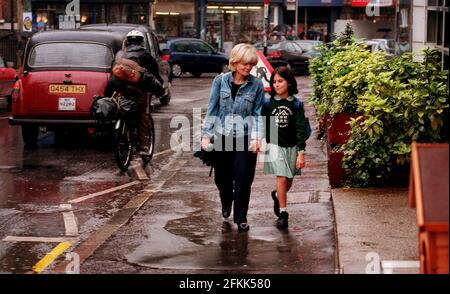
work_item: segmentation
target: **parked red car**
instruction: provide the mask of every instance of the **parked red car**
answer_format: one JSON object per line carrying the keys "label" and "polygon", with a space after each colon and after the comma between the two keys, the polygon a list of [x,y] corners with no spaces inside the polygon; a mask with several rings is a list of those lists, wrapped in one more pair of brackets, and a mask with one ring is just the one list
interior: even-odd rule
{"label": "parked red car", "polygon": [[7,103],[9,109],[11,106],[12,100],[11,95],[13,87],[13,85],[15,82],[17,74],[16,71],[11,64],[6,65],[6,64],[1,56],[0,57],[0,98],[2,97],[6,98]]}
{"label": "parked red car", "polygon": [[103,95],[105,87],[109,78],[115,54],[122,47],[122,35],[113,32],[85,31],[75,30],[77,31],[47,31],[38,33],[32,36],[27,43],[23,66],[13,90],[12,97],[12,116],[9,120],[10,125],[22,125],[22,135],[26,146],[32,147],[36,145],[40,126],[49,129],[65,129],[70,126],[85,127],[98,126],[97,122],[91,118],[89,110],[93,100],[93,95]]}

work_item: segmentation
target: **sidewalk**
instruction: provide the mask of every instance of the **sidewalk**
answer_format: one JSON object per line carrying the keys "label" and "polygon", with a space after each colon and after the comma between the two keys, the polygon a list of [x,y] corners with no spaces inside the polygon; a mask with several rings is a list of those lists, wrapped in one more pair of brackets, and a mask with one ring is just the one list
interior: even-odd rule
{"label": "sidewalk", "polygon": [[[419,260],[418,251],[418,231],[416,223],[416,210],[408,207],[408,188],[387,187],[383,188],[353,189],[349,188],[332,189],[331,191],[337,235],[337,249],[339,268],[338,272],[346,274],[361,274],[383,272],[382,261],[388,267],[387,261],[402,261],[394,263],[393,273],[419,273],[419,268],[411,268],[411,261],[416,264]],[[322,154],[326,154],[325,142],[319,142],[312,137],[307,143],[308,155],[319,146],[323,147]],[[304,90],[300,93],[300,97],[311,97],[311,83],[306,81],[299,86]],[[311,121],[315,123],[315,111],[311,105],[305,104],[306,113]],[[325,169],[321,169],[319,175],[328,179],[326,165]],[[301,180],[306,180],[311,171],[306,168]],[[312,164],[311,159],[307,157],[308,165]],[[399,266],[407,266],[407,268],[396,268]],[[321,159],[319,165],[324,163]],[[319,159],[314,157],[314,161]],[[389,272],[386,268],[384,272]]]}
{"label": "sidewalk", "polygon": [[[339,257],[341,274],[355,274],[376,273],[378,266],[383,261],[419,261],[418,250],[418,232],[416,222],[416,210],[408,207],[408,188],[379,188],[357,189],[342,188],[332,190],[332,195],[337,227]],[[397,262],[392,273],[419,273],[419,268],[412,268],[408,265],[402,269],[398,268],[402,263]],[[375,267],[371,267],[374,263]]]}

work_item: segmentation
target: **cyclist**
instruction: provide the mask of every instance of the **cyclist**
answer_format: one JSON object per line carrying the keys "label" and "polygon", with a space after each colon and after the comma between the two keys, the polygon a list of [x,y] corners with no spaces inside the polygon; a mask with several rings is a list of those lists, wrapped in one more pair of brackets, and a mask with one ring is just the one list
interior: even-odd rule
{"label": "cyclist", "polygon": [[164,90],[162,86],[163,81],[159,74],[157,62],[146,49],[142,46],[144,39],[144,34],[137,30],[132,30],[127,35],[124,41],[123,49],[116,54],[116,62],[119,62],[121,58],[131,60],[137,63],[145,71],[141,76],[141,78],[137,84],[133,85],[123,83],[113,76],[111,78],[105,90],[105,96],[111,96],[114,91],[118,91],[134,97],[138,105],[138,124],[140,147],[140,155],[149,155],[149,144],[148,139],[149,119],[146,113],[148,100],[146,96],[146,91],[156,95],[161,95]]}

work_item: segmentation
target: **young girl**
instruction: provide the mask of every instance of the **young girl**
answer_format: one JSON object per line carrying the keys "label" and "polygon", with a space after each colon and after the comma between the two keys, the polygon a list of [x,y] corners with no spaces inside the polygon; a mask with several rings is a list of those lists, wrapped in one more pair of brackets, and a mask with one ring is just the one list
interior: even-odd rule
{"label": "young girl", "polygon": [[283,229],[288,227],[288,215],[286,207],[287,201],[287,193],[290,189],[292,185],[293,177],[300,174],[300,169],[305,166],[305,160],[304,153],[306,144],[307,134],[305,122],[305,117],[303,105],[293,95],[298,93],[296,80],[292,71],[286,67],[278,67],[272,74],[270,81],[271,93],[270,101],[265,103],[264,112],[266,119],[266,140],[268,144],[268,153],[264,165],[264,174],[276,174],[276,190],[270,192],[274,202],[274,212],[278,217],[276,224],[277,228]]}

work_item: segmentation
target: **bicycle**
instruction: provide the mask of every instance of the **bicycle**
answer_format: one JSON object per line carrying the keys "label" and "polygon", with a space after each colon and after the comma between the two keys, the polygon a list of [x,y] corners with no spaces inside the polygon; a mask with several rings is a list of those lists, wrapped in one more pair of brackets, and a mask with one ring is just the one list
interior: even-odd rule
{"label": "bicycle", "polygon": [[[119,116],[115,123],[114,130],[114,154],[116,163],[120,170],[127,171],[129,166],[138,147],[140,148],[138,122],[136,117],[128,117],[119,114]],[[146,98],[148,103],[147,104],[146,115],[148,115],[149,126],[148,131],[148,152],[145,156],[141,154],[144,168],[151,160],[154,152],[155,138],[154,122],[150,112],[151,94],[147,93]]]}

